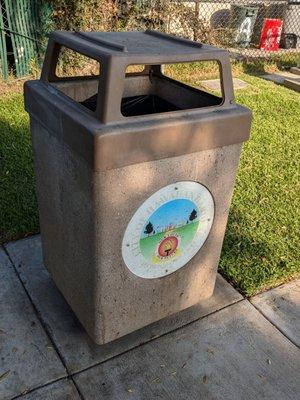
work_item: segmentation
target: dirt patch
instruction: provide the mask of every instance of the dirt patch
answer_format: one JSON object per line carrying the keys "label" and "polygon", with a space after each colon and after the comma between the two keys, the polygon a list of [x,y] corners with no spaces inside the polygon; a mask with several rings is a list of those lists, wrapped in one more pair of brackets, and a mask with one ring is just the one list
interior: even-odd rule
{"label": "dirt patch", "polygon": [[24,84],[28,79],[33,79],[30,77],[26,77],[26,78],[10,80],[7,82],[0,81],[0,96],[3,96],[7,94],[18,93],[22,93]]}

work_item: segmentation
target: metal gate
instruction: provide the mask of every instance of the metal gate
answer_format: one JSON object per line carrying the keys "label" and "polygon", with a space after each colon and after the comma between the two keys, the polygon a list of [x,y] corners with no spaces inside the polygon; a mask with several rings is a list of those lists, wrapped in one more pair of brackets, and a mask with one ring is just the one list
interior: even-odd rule
{"label": "metal gate", "polygon": [[30,63],[37,59],[38,53],[38,41],[39,21],[38,12],[40,0],[0,0],[0,57],[1,61],[0,70],[0,76],[6,80],[11,69],[18,77],[29,75]]}

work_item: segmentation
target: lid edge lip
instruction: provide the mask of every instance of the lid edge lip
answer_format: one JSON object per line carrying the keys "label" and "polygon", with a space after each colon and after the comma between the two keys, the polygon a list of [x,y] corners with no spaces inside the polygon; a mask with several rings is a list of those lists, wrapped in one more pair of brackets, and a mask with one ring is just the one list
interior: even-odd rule
{"label": "lid edge lip", "polygon": [[230,104],[222,106],[182,110],[173,112],[159,113],[153,118],[153,114],[137,117],[130,117],[104,124],[91,112],[87,113],[83,106],[79,107],[75,101],[67,102],[67,96],[58,95],[55,91],[51,92],[48,91],[48,83],[38,80],[25,81],[25,109],[33,115],[36,114],[29,111],[30,107],[29,97],[34,96],[42,97],[45,102],[51,107],[56,108],[61,112],[62,106],[68,119],[78,122],[78,117],[81,116],[84,120],[81,125],[85,124],[85,130],[90,132],[96,137],[107,137],[113,135],[116,131],[126,133],[136,130],[146,130],[158,128],[160,125],[163,129],[177,125],[186,125],[192,123],[199,123],[210,120],[235,117],[248,117],[250,121],[252,117],[252,111],[248,108],[237,103]]}

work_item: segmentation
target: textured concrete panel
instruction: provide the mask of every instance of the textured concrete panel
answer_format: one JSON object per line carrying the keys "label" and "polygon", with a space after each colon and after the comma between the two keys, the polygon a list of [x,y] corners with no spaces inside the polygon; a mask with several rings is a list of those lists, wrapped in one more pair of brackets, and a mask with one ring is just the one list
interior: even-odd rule
{"label": "textured concrete panel", "polygon": [[165,333],[175,329],[189,322],[204,316],[242,299],[241,295],[230,286],[222,277],[218,276],[214,296],[196,306],[147,327],[124,338],[118,340],[111,344],[100,346],[94,344],[89,338],[62,296],[57,289],[42,263],[40,236],[34,236],[7,245],[7,249],[35,305],[42,316],[57,346],[65,361],[68,368],[71,372],[78,371],[105,360]]}
{"label": "textured concrete panel", "polygon": [[256,310],[248,301],[244,300],[176,331],[77,375],[74,378],[81,392],[86,400],[98,399],[113,400],[152,400],[156,399],[173,400],[242,400],[270,399],[275,400],[298,400],[300,389],[300,351]]}
{"label": "textured concrete panel", "polygon": [[298,279],[253,297],[251,301],[270,321],[294,343],[300,347],[300,279]]}
{"label": "textured concrete panel", "polygon": [[279,84],[283,84],[286,79],[292,79],[296,80],[300,77],[295,74],[287,71],[280,71],[279,73],[275,73],[263,75],[261,77],[267,80],[273,81],[275,83]]}
{"label": "textured concrete panel", "polygon": [[300,75],[300,68],[298,67],[291,67],[290,70],[291,73],[296,75]]}
{"label": "textured concrete panel", "polygon": [[284,85],[284,86],[297,92],[300,92],[300,78],[296,79],[285,79],[283,83]]}
{"label": "textured concrete panel", "polygon": [[[220,79],[213,79],[209,80],[205,80],[201,81],[201,86],[210,91],[219,91],[221,90]],[[236,78],[233,78],[233,85],[235,90],[247,88],[248,86],[248,84],[244,81],[240,79]]]}
{"label": "textured concrete panel", "polygon": [[72,381],[66,380],[62,380],[46,386],[21,397],[20,396],[20,400],[80,400],[80,397]]}
{"label": "textured concrete panel", "polygon": [[0,348],[1,352],[0,365],[0,400],[9,399],[24,392],[52,381],[65,376],[65,370],[52,345],[40,324],[36,316],[32,306],[8,258],[2,249],[0,252]]}
{"label": "textured concrete panel", "polygon": [[[95,274],[95,299],[97,318],[95,322],[94,340],[99,343],[108,342],[203,301],[212,295],[225,231],[230,204],[241,148],[241,144],[237,144],[183,156],[134,165],[99,173],[94,181],[95,191],[95,218],[98,219],[95,240],[95,251],[97,255],[97,274]],[[214,200],[215,210],[213,222],[209,235],[201,248],[185,266],[161,279],[142,279],[132,274],[125,265],[121,252],[124,232],[132,216],[144,201],[158,190],[167,185],[186,180],[202,183],[210,192]],[[178,191],[184,197],[184,192]]]}

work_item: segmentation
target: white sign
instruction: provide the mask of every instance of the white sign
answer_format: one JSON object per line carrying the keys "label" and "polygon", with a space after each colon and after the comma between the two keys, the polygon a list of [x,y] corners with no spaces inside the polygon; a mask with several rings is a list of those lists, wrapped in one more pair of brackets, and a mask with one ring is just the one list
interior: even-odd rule
{"label": "white sign", "polygon": [[128,225],[125,232],[122,245],[122,254],[125,264],[133,274],[146,279],[160,278],[170,274],[182,267],[198,252],[203,245],[210,231],[214,216],[214,203],[212,195],[207,188],[199,183],[190,181],[184,181],[169,185],[159,190],[147,199],[136,211]]}

